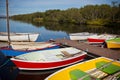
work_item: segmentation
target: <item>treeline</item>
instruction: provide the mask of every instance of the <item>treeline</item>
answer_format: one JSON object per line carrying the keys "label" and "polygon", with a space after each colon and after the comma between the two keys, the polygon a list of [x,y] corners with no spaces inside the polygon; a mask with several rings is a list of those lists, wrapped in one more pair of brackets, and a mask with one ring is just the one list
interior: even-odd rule
{"label": "treeline", "polygon": [[51,22],[66,23],[82,24],[102,25],[111,25],[118,24],[119,26],[120,22],[120,4],[116,4],[115,2],[112,2],[112,5],[103,4],[101,5],[88,5],[81,8],[72,8],[65,10],[48,10],[45,12],[38,12],[29,14],[17,15],[11,16],[11,19],[16,20],[27,22],[29,23],[34,22]]}

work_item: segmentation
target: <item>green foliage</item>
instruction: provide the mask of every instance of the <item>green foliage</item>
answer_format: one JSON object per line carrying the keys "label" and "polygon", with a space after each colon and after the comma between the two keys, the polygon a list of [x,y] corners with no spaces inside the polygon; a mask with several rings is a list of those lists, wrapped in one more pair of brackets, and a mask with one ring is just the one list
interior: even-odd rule
{"label": "green foliage", "polygon": [[100,26],[104,25],[107,25],[109,21],[109,20],[100,19],[97,19],[93,20],[89,20],[88,19],[87,24],[94,25],[102,25]]}
{"label": "green foliage", "polygon": [[119,5],[115,5],[115,4],[114,2],[113,6],[107,5],[108,4],[96,5],[89,5],[85,6],[82,8],[70,8],[66,10],[58,10],[60,9],[52,10],[48,10],[45,12],[38,12],[29,14],[17,15],[11,16],[11,19],[16,20],[17,20],[29,23],[32,22],[51,22],[66,23],[81,24],[87,24],[102,25],[111,25],[115,24],[112,22],[120,22],[120,3]]}

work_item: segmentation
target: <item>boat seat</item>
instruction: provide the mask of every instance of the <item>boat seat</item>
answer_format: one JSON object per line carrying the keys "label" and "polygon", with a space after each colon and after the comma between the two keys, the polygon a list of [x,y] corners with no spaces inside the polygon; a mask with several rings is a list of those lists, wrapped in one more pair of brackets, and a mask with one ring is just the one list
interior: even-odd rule
{"label": "boat seat", "polygon": [[72,57],[74,55],[72,54],[71,54],[66,51],[61,51],[61,53],[63,53],[65,57]]}
{"label": "boat seat", "polygon": [[[81,71],[82,70],[76,69],[69,72],[71,80],[92,80],[92,77],[83,71]],[[83,78],[83,79],[80,79],[80,78]],[[96,80],[99,80],[99,79],[96,79]],[[84,76],[86,76],[85,78]],[[84,77],[84,78],[83,77]]]}
{"label": "boat seat", "polygon": [[[120,71],[120,67],[114,64],[108,62],[102,61],[96,63],[96,67],[102,71],[108,74],[113,74],[119,71]],[[107,65],[107,66],[103,68],[99,68],[105,65]]]}

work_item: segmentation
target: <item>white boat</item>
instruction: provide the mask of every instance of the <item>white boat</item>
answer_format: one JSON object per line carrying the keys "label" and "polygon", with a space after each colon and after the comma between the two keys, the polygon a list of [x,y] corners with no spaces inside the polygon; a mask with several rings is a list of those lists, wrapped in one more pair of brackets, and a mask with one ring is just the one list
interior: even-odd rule
{"label": "white boat", "polygon": [[79,33],[73,33],[69,34],[70,39],[73,40],[87,40],[88,37],[92,36],[96,36],[98,34],[93,33],[83,32]]}
{"label": "white boat", "polygon": [[36,51],[24,54],[11,58],[12,62],[15,63],[16,66],[21,70],[46,70],[58,68],[70,65],[78,62],[84,59],[87,53],[78,49],[71,47],[66,48],[54,49],[50,50]]}
{"label": "white boat", "polygon": [[[36,41],[39,35],[38,33],[10,33],[10,40],[13,41]],[[6,32],[0,32],[0,41],[8,41],[8,33]]]}

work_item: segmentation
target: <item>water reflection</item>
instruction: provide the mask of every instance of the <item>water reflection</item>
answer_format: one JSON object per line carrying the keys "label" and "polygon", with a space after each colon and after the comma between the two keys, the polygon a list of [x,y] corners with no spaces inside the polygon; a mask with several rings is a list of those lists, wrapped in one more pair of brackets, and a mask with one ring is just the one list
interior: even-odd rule
{"label": "water reflection", "polygon": [[62,23],[60,24],[56,22],[43,22],[45,23],[39,22],[31,22],[32,25],[38,27],[44,26],[47,30],[59,31],[63,31],[67,33],[72,33],[81,32],[85,32],[100,33],[101,34],[102,33],[117,34],[119,34],[120,32],[119,27],[107,27],[103,26],[89,25],[77,25],[69,23],[63,23],[65,24]]}
{"label": "water reflection", "polygon": [[60,69],[54,69],[56,70],[52,70],[40,71],[19,71],[19,73],[17,77],[16,76],[16,80],[27,80],[25,79],[30,80],[44,80],[46,77],[55,72]]}
{"label": "water reflection", "polygon": [[45,28],[49,30],[59,31],[62,30],[60,31],[65,31],[66,33],[70,33],[83,32],[88,32],[101,34],[104,33],[115,34],[119,34],[120,32],[119,27],[111,27],[113,28],[109,27],[100,26],[90,25],[81,25],[67,24],[55,24],[53,25],[52,23],[52,26],[50,25],[45,26]]}
{"label": "water reflection", "polygon": [[[102,26],[88,25],[76,25],[68,23],[65,24],[61,23],[61,24],[54,22],[47,22],[43,23],[39,22],[33,23],[34,22],[30,23],[32,22],[27,23],[23,22],[10,20],[10,31],[13,32],[32,32],[30,33],[34,32],[33,33],[35,32],[40,33],[40,36],[39,36],[37,41],[47,41],[51,39],[64,38],[70,39],[69,38],[69,33],[84,32],[98,33],[99,34],[104,33],[115,34],[119,34],[120,32],[119,27],[106,27]],[[0,24],[1,24],[0,28],[0,32],[6,31],[6,19],[0,19]]]}
{"label": "water reflection", "polygon": [[12,67],[15,66],[10,60],[11,59],[7,58],[0,52],[0,80],[15,80],[17,75],[19,71],[18,69],[12,70]]}

